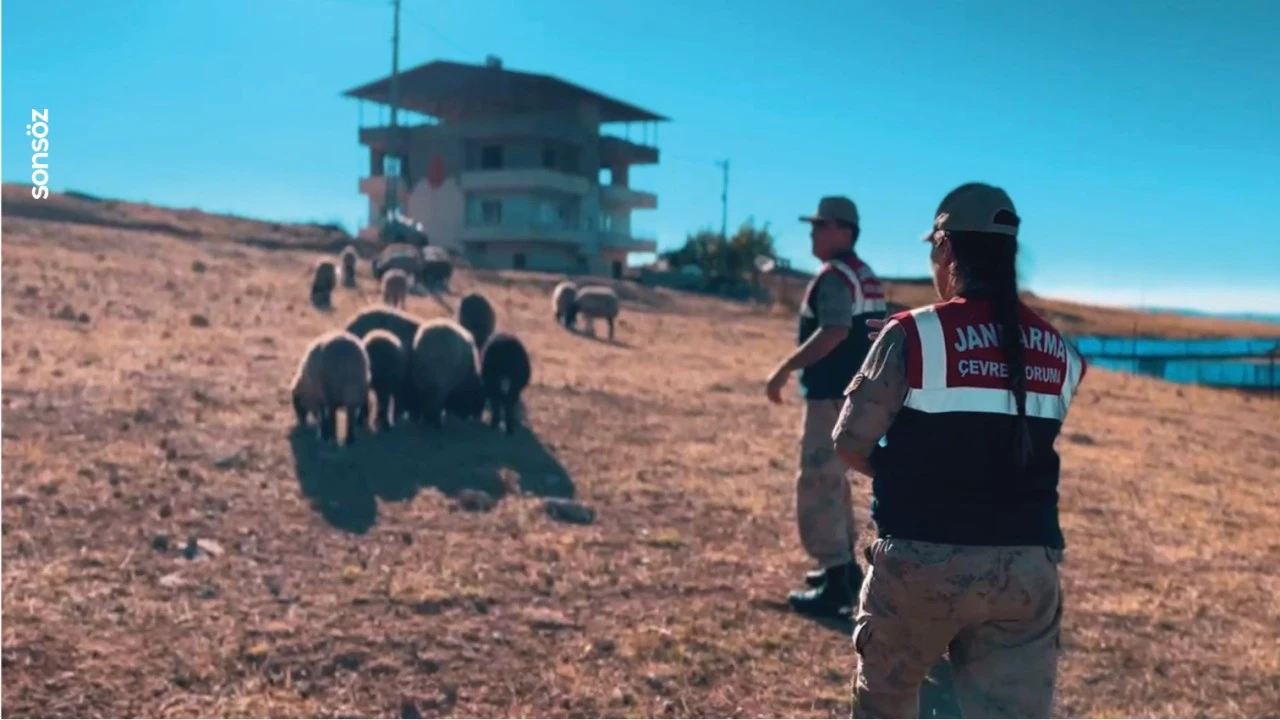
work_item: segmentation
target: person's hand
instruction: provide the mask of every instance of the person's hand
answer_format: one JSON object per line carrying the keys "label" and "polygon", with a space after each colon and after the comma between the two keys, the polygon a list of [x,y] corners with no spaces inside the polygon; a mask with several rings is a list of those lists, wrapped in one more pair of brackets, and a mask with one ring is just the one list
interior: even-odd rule
{"label": "person's hand", "polygon": [[864,322],[871,330],[868,334],[868,338],[873,341],[878,337],[879,333],[886,323],[886,320],[882,319],[869,319]]}
{"label": "person's hand", "polygon": [[791,371],[784,366],[779,366],[770,376],[767,382],[766,389],[766,394],[769,400],[775,404],[782,404],[781,392],[790,377]]}

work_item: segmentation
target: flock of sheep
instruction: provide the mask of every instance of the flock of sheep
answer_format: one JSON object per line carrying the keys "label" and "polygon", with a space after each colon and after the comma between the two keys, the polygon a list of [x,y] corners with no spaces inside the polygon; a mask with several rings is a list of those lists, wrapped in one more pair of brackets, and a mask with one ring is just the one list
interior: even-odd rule
{"label": "flock of sheep", "polygon": [[[531,361],[522,341],[510,332],[496,332],[496,316],[491,303],[480,293],[469,293],[460,299],[455,318],[423,319],[403,309],[409,290],[416,282],[433,291],[447,290],[453,264],[440,248],[391,243],[372,260],[374,277],[381,282],[382,304],[368,306],[351,317],[343,328],[326,332],[309,343],[292,382],[292,400],[299,427],[314,417],[321,438],[342,444],[354,442],[356,427],[361,425],[383,431],[407,418],[435,429],[442,428],[445,416],[481,420],[487,405],[490,425],[511,435],[519,424],[520,395],[531,379]],[[580,314],[593,330],[596,317],[606,321],[612,341],[620,303],[614,290],[604,286],[579,287],[565,280],[554,289],[552,303],[556,320],[573,329]],[[316,306],[327,306],[339,280],[346,287],[357,287],[355,248],[349,245],[341,252],[337,263],[327,257],[315,263],[310,296]],[[345,432],[338,431],[338,413],[345,415]]]}

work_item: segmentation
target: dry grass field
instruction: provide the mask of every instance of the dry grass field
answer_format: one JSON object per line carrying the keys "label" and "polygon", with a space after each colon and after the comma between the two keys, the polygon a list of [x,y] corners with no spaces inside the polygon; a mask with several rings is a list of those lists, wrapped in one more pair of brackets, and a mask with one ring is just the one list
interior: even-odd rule
{"label": "dry grass field", "polygon": [[[309,339],[339,324],[377,294],[365,262],[358,290],[336,290],[333,313],[308,305],[309,266],[320,251],[340,247],[342,237],[319,227],[283,226],[126,204],[58,197],[33,202],[24,187],[5,187],[3,215],[3,711],[11,717],[114,716],[846,716],[853,651],[845,628],[826,627],[786,612],[783,600],[808,568],[792,523],[799,401],[773,407],[763,397],[763,378],[792,341],[792,322],[745,306],[627,284],[616,344],[569,333],[553,324],[547,295],[557,278],[534,274],[456,275],[452,296],[409,298],[411,312],[444,315],[463,291],[481,290],[532,351],[536,376],[526,395],[529,430],[510,438],[457,422],[438,433],[407,426],[336,451],[296,432],[286,386]],[[1093,717],[1278,716],[1280,706],[1280,402],[1094,371],[1086,380],[1062,438],[1067,605],[1058,713]],[[544,510],[545,498],[568,496],[595,510],[591,524],[562,523]],[[1072,305],[1085,324],[1110,313]],[[867,482],[858,478],[859,517],[866,520]],[[1205,329],[1210,321],[1161,318]],[[1219,323],[1214,332],[1255,334]]]}

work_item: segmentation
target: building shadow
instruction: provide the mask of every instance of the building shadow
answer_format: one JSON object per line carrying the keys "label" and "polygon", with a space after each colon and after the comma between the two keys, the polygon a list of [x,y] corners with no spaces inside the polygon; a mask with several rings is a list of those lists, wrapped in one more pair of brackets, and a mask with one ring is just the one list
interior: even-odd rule
{"label": "building shadow", "polygon": [[377,520],[377,501],[400,502],[412,500],[421,488],[434,488],[452,498],[465,491],[480,491],[498,500],[513,492],[570,499],[576,496],[576,488],[566,469],[529,428],[521,427],[509,436],[479,421],[467,421],[448,417],[443,428],[435,431],[407,420],[384,432],[374,433],[362,428],[354,443],[341,448],[316,438],[314,428],[296,429],[289,435],[300,491],[333,527],[357,534],[367,532]]}

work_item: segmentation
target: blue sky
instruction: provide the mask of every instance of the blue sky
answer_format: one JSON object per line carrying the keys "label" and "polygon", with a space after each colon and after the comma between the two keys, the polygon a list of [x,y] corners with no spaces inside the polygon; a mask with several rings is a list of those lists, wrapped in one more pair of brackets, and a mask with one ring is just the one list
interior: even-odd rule
{"label": "blue sky", "polygon": [[[729,214],[731,226],[750,216],[772,224],[784,253],[807,263],[807,229],[795,220],[825,193],[847,193],[858,203],[865,223],[860,252],[882,275],[921,274],[927,270],[926,248],[919,241],[942,194],[963,181],[986,180],[1008,188],[1024,218],[1024,283],[1043,294],[1117,304],[1146,304],[1220,310],[1280,312],[1280,241],[1273,230],[1280,176],[1280,4],[1251,0],[1025,2],[1020,0],[906,3],[818,0],[792,4],[749,0],[602,2],[596,0],[403,0],[402,68],[438,58],[475,62],[496,53],[512,68],[553,74],[673,117],[659,132],[662,165],[633,172],[632,185],[659,193],[659,210],[636,212],[634,225],[676,245],[687,231],[719,223],[720,158],[731,159]],[[367,170],[367,153],[357,144],[358,104],[339,93],[389,71],[391,10],[389,0],[8,0],[3,13],[3,179],[24,182],[31,175],[25,127],[32,107],[50,109],[51,188],[286,220],[336,220],[354,226],[366,211],[356,183]]]}

